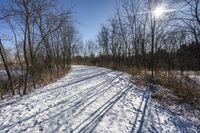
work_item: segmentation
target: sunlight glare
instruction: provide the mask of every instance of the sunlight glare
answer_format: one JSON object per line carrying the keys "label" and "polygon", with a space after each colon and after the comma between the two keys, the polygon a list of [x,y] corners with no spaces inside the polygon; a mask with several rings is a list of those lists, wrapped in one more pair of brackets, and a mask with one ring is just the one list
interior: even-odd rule
{"label": "sunlight glare", "polygon": [[165,12],[165,8],[162,6],[158,7],[154,10],[153,14],[154,12],[155,17],[158,17],[156,18],[163,16]]}

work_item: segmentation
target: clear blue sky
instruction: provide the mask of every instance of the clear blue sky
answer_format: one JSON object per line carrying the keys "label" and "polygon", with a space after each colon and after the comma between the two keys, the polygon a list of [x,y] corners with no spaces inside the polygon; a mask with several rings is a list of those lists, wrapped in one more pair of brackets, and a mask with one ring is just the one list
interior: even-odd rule
{"label": "clear blue sky", "polygon": [[93,39],[97,39],[95,38],[100,28],[101,24],[106,23],[109,16],[112,16],[114,11],[113,9],[115,4],[115,0],[59,0],[60,5],[62,9],[73,7],[74,17],[75,23],[84,41]]}
{"label": "clear blue sky", "polygon": [[[114,10],[115,0],[58,0],[58,5],[61,10],[66,10],[64,9],[72,8],[73,10],[73,15],[76,27],[80,33],[83,40],[84,41],[88,40],[92,40],[96,39],[96,36],[100,29],[101,24],[103,24],[107,22],[109,16],[111,16],[114,14]],[[1,31],[0,32],[1,36],[3,34],[8,34],[9,36],[10,30],[8,27],[1,23],[0,26]],[[1,0],[2,4],[7,1],[5,0]]]}

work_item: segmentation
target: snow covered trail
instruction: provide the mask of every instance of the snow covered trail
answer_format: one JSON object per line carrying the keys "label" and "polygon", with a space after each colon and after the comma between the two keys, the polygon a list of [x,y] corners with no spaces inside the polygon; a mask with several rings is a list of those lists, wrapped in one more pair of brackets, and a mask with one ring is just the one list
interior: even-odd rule
{"label": "snow covered trail", "polygon": [[192,121],[174,113],[168,109],[164,108],[153,100],[151,98],[151,93],[146,89],[139,88],[132,83],[128,74],[118,72],[103,68],[84,66],[72,66],[70,73],[65,77],[56,82],[36,91],[29,95],[20,98],[6,99],[0,102],[0,133],[20,133],[25,132],[29,133],[31,132],[35,133],[39,132],[52,133],[63,132],[86,133],[90,132],[107,133],[152,132],[155,133],[196,133],[200,132],[200,128],[198,124]]}

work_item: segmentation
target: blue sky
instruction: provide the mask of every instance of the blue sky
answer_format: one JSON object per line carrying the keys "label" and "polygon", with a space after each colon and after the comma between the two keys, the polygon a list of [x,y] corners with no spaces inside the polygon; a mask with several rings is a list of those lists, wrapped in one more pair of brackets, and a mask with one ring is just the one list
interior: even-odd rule
{"label": "blue sky", "polygon": [[60,0],[59,2],[62,9],[73,7],[74,17],[75,23],[82,37],[83,41],[96,39],[96,36],[98,32],[100,29],[101,24],[106,23],[109,16],[112,16],[114,11],[113,9],[115,4],[115,0]]}
{"label": "blue sky", "polygon": [[[91,40],[95,40],[98,33],[100,29],[101,24],[103,24],[107,22],[109,16],[111,16],[114,14],[114,10],[115,0],[58,0],[58,5],[61,10],[66,10],[64,9],[72,8],[73,10],[73,18],[76,26],[83,40],[84,41]],[[9,28],[3,24],[1,22],[0,24],[0,30],[1,28],[0,34],[7,34],[9,35],[11,33]],[[5,0],[1,0],[2,4],[7,1]]]}

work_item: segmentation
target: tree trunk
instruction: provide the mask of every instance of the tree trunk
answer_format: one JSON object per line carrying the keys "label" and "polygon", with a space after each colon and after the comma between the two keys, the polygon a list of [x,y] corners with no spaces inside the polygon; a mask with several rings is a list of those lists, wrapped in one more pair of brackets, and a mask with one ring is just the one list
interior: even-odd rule
{"label": "tree trunk", "polygon": [[13,86],[12,78],[8,67],[7,64],[6,60],[5,55],[4,49],[0,38],[0,53],[4,66],[5,69],[8,77],[10,90],[12,91],[12,95],[16,95],[15,94]]}

